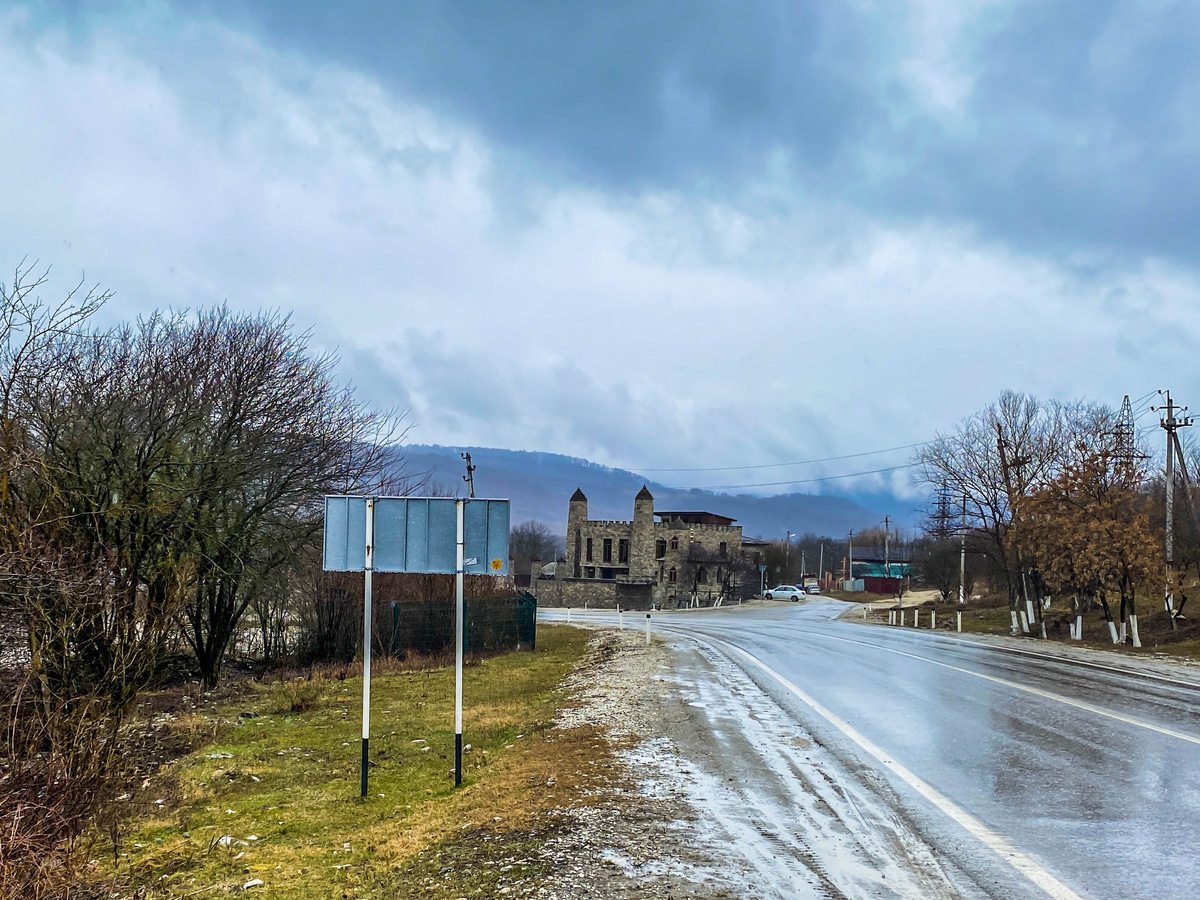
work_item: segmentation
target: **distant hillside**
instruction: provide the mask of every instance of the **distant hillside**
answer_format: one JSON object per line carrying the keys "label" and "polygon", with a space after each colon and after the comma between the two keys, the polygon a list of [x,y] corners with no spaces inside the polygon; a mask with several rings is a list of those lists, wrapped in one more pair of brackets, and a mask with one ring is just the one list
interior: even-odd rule
{"label": "distant hillside", "polygon": [[469,451],[477,468],[475,475],[476,496],[511,498],[513,523],[534,519],[545,523],[557,533],[565,534],[568,499],[578,486],[588,496],[591,518],[631,519],[634,494],[647,483],[659,509],[701,509],[736,518],[747,536],[780,537],[787,531],[841,536],[851,530],[879,525],[884,515],[847,499],[831,496],[796,494],[761,497],[669,488],[631,472],[557,454],[470,447],[454,448],[435,445],[411,445],[405,448],[405,467],[411,472],[430,472],[432,479],[454,490],[465,487],[461,479],[464,468],[459,452]]}

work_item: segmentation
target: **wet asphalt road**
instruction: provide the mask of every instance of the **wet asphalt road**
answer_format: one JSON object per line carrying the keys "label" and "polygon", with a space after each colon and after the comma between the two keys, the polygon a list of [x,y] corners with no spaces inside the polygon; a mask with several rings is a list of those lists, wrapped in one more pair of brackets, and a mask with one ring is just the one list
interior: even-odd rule
{"label": "wet asphalt road", "polygon": [[[756,609],[686,611],[655,616],[653,629],[663,637],[710,639],[838,754],[878,769],[880,764],[804,701],[784,694],[756,666],[730,648],[738,647],[791,682],[882,751],[1044,869],[1077,896],[1101,898],[1200,898],[1200,677],[1183,671],[1177,681],[1126,671],[1128,662],[1099,655],[1095,666],[1011,652],[949,635],[833,620],[847,608],[835,600]],[[933,846],[948,854],[994,896],[1046,895],[907,783],[884,771]],[[644,616],[629,614],[625,626],[642,627]],[[591,613],[588,618],[616,618],[614,614]]]}

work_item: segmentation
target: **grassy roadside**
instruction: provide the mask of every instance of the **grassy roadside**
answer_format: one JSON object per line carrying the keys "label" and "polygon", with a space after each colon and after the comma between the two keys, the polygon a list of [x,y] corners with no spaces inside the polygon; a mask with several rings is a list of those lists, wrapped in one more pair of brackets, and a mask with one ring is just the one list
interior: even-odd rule
{"label": "grassy roadside", "polygon": [[[258,880],[248,891],[289,898],[359,897],[381,889],[390,897],[459,896],[496,885],[506,875],[484,861],[513,857],[510,868],[537,875],[528,851],[547,835],[545,811],[580,790],[607,757],[607,744],[586,729],[565,732],[548,729],[558,698],[554,689],[584,655],[588,634],[565,626],[540,626],[536,653],[511,653],[469,665],[465,678],[464,738],[471,746],[464,763],[464,789],[453,790],[453,668],[381,673],[373,678],[370,796],[360,801],[358,776],[361,679],[318,678],[264,686],[208,712],[228,722],[214,742],[171,765],[144,788],[162,802],[159,811],[135,822],[115,866],[126,895],[148,899],[231,894]],[[99,874],[114,867],[112,858],[95,862]],[[449,864],[474,859],[475,865]]]}

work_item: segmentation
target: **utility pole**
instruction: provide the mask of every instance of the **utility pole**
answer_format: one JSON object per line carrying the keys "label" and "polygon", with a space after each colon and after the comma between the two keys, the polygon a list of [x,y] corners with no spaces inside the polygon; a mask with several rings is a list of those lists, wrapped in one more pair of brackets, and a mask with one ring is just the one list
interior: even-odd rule
{"label": "utility pole", "polygon": [[853,588],[853,538],[854,531],[850,529],[849,536],[849,563],[848,567],[847,578],[851,586],[851,591]]}
{"label": "utility pole", "polygon": [[817,575],[818,581],[822,580],[824,575],[823,568],[823,541],[819,546],[820,549],[819,554],[819,563]]}
{"label": "utility pole", "polygon": [[790,546],[790,539],[793,534],[790,530],[786,532],[785,549],[785,573],[787,573],[786,577],[790,577],[790,568],[789,570],[788,565]]}
{"label": "utility pole", "polygon": [[965,540],[967,529],[967,521],[966,517],[967,503],[967,497],[965,493],[963,497],[960,554],[960,564],[959,605],[965,604]]}
{"label": "utility pole", "polygon": [[474,499],[475,497],[473,482],[473,474],[476,468],[472,463],[470,453],[463,453],[459,455],[465,460],[466,468],[466,473],[463,477],[464,482],[468,483],[469,497]]}
{"label": "utility pole", "polygon": [[[1190,516],[1194,516],[1190,495],[1190,487],[1187,483],[1186,465],[1177,433],[1179,428],[1191,426],[1193,421],[1190,417],[1177,417],[1176,412],[1186,412],[1188,407],[1176,407],[1168,390],[1163,392],[1166,397],[1166,407],[1155,407],[1155,411],[1165,411],[1165,417],[1160,420],[1160,425],[1166,432],[1165,489],[1165,574],[1164,605],[1170,617],[1173,629],[1177,629],[1177,611],[1174,605],[1175,573],[1174,560],[1174,459],[1177,452],[1187,491],[1186,496]],[[1135,616],[1132,626],[1135,645],[1139,645]]]}
{"label": "utility pole", "polygon": [[891,575],[890,568],[890,557],[889,553],[890,541],[890,516],[885,515],[885,577],[890,579]]}
{"label": "utility pole", "polygon": [[802,585],[804,579],[805,571],[805,552],[802,546],[800,550],[801,558],[800,575],[801,583]]}

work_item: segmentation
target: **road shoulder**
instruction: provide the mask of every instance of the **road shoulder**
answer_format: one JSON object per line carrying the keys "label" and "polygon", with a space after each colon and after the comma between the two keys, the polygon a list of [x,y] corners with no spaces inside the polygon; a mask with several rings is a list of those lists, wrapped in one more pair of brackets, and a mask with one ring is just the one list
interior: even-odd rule
{"label": "road shoulder", "polygon": [[[1176,682],[1186,682],[1200,687],[1200,661],[1165,653],[1150,651],[1133,652],[1120,647],[1095,647],[1033,636],[1018,636],[954,631],[951,616],[940,616],[938,629],[928,628],[928,612],[923,613],[920,625],[913,627],[911,620],[912,608],[905,607],[909,615],[904,626],[890,625],[886,616],[887,610],[894,608],[883,604],[850,604],[835,617],[840,621],[862,626],[876,626],[950,640],[955,640],[1012,652],[1048,657],[1056,660],[1108,667],[1130,675],[1150,675]],[[864,618],[862,612],[865,606],[869,615]]]}

